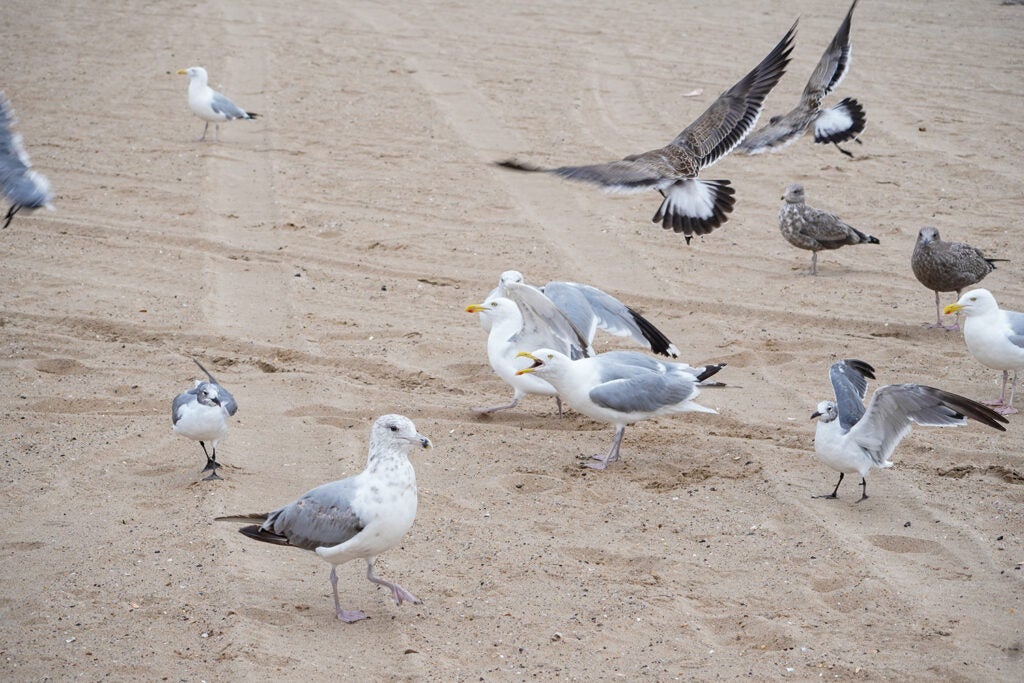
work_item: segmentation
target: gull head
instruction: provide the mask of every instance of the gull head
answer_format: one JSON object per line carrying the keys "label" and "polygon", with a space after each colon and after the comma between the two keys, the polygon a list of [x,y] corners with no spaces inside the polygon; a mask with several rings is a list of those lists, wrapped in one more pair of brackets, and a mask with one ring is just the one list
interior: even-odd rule
{"label": "gull head", "polygon": [[790,204],[801,203],[805,201],[804,187],[799,183],[789,184],[781,198],[781,199]]}
{"label": "gull head", "polygon": [[187,75],[190,80],[197,80],[206,85],[208,78],[207,72],[203,67],[195,66],[184,69],[179,69],[177,74],[182,75]]}
{"label": "gull head", "polygon": [[371,446],[389,449],[395,449],[407,454],[412,447],[427,448],[433,447],[430,439],[418,433],[414,424],[409,418],[395,414],[389,414],[380,417],[376,420],[371,430]]}
{"label": "gull head", "polygon": [[216,386],[207,382],[198,382],[196,388],[197,403],[207,406],[221,406],[221,401]]}
{"label": "gull head", "polygon": [[994,311],[998,311],[998,305],[993,295],[986,289],[981,288],[969,291],[962,295],[958,302],[946,306],[943,311],[946,316],[961,310],[966,316],[979,315],[983,315]]}
{"label": "gull head", "polygon": [[935,228],[926,226],[921,228],[918,235],[918,244],[926,244],[940,241],[939,231]]}
{"label": "gull head", "polygon": [[468,313],[478,313],[495,320],[502,319],[509,316],[519,314],[519,310],[517,304],[511,300],[503,297],[493,297],[481,304],[472,304],[467,306],[464,310]]}
{"label": "gull head", "polygon": [[810,416],[812,420],[816,418],[821,422],[826,423],[834,421],[838,416],[838,412],[836,404],[832,401],[822,401],[817,406],[817,410]]}
{"label": "gull head", "polygon": [[526,281],[523,275],[520,271],[512,270],[507,270],[500,275],[499,282],[499,287],[503,291],[506,286],[510,284],[522,284]]}
{"label": "gull head", "polygon": [[568,367],[572,362],[568,357],[557,351],[549,349],[539,349],[532,352],[520,352],[516,354],[516,358],[526,358],[533,361],[531,365],[516,372],[516,376],[530,373],[534,373],[540,376],[558,374]]}

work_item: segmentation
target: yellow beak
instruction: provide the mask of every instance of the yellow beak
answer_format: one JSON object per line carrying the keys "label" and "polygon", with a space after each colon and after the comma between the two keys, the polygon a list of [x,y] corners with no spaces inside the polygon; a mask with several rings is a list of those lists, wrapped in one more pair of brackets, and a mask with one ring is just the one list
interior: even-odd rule
{"label": "yellow beak", "polygon": [[478,313],[487,309],[481,304],[472,304],[465,307],[465,312],[470,313]]}
{"label": "yellow beak", "polygon": [[954,303],[947,306],[943,309],[943,313],[947,315],[951,314],[963,309],[963,306],[958,303]]}
{"label": "yellow beak", "polygon": [[187,73],[185,69],[179,69],[177,72],[178,75],[186,75],[186,73]]}
{"label": "yellow beak", "polygon": [[[516,354],[516,358],[525,357],[523,358],[528,358],[538,363],[543,363],[529,352],[522,351]],[[518,376],[523,374],[530,373],[534,372],[535,368],[536,367],[532,366],[520,370],[515,373],[517,377]]]}

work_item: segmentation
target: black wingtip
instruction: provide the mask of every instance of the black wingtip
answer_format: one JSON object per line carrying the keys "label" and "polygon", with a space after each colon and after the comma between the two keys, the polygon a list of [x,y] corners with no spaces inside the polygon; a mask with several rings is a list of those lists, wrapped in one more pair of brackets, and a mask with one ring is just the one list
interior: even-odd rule
{"label": "black wingtip", "polygon": [[713,376],[727,366],[727,363],[721,363],[704,366],[703,370],[697,375],[697,379],[701,382]]}
{"label": "black wingtip", "polygon": [[531,164],[520,162],[514,159],[500,160],[502,161],[493,162],[493,165],[503,168],[526,172],[546,172],[544,168]]}
{"label": "black wingtip", "polygon": [[255,119],[263,115],[253,112],[251,112],[247,111],[246,113],[249,119]]}
{"label": "black wingtip", "polygon": [[872,380],[876,379],[875,374],[875,369],[869,364],[863,361],[855,359],[845,359],[843,362],[847,364],[849,367],[865,377]]}
{"label": "black wingtip", "polygon": [[673,346],[672,342],[656,327],[640,314],[631,308],[627,306],[627,310],[640,330],[645,339],[649,342],[652,352],[668,357],[676,357],[669,351]]}
{"label": "black wingtip", "polygon": [[924,387],[935,394],[949,408],[961,415],[1001,431],[1007,431],[1003,424],[1010,423],[1006,417],[987,406],[963,396],[932,387]]}

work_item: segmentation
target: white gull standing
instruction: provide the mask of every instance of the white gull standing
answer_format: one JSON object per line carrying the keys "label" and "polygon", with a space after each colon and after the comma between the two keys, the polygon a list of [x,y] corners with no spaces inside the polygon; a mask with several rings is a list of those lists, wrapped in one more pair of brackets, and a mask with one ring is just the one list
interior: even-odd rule
{"label": "white gull standing", "polygon": [[181,69],[176,73],[189,76],[189,105],[194,114],[205,121],[204,131],[199,141],[205,140],[210,121],[215,123],[215,138],[219,140],[219,123],[230,120],[245,119],[256,119],[260,114],[243,110],[228,98],[208,86],[208,72],[202,67],[196,66],[185,69]]}
{"label": "white gull standing", "polygon": [[22,137],[11,129],[16,122],[12,106],[4,93],[0,90],[0,190],[11,204],[3,220],[2,228],[7,228],[16,213],[21,210],[30,211],[40,208],[53,209],[51,202],[53,198],[47,178],[41,174],[31,169],[31,162],[22,144]]}
{"label": "white gull standing", "polygon": [[[217,445],[228,433],[227,417],[234,416],[237,410],[237,403],[233,397],[197,360],[193,359],[197,366],[206,374],[208,381],[197,380],[193,388],[178,395],[172,403],[172,427],[174,432],[199,442],[208,461],[202,472],[211,471],[203,480],[217,480],[222,478],[215,472],[221,465],[216,462]],[[206,449],[205,441],[211,442],[212,455]]]}
{"label": "white gull standing", "polygon": [[482,304],[473,304],[466,307],[465,312],[477,313],[486,318],[489,329],[487,345],[488,360],[496,374],[514,389],[514,394],[510,403],[474,409],[483,414],[514,408],[524,396],[531,394],[556,397],[560,416],[562,403],[557,391],[550,383],[536,376],[524,376],[517,371],[530,365],[516,355],[520,352],[550,346],[573,359],[592,355],[592,350],[584,335],[553,302],[536,289],[526,285],[509,282],[504,286],[505,296],[489,298]]}
{"label": "white gull standing", "polygon": [[[967,292],[955,303],[944,308],[945,314],[961,311],[967,316],[963,326],[964,339],[970,353],[985,366],[1002,371],[1002,390],[999,399],[990,402],[1001,414],[1013,414],[1019,412],[1012,406],[1018,379],[1018,370],[1024,367],[1024,313],[1000,309],[990,290],[978,288]],[[1006,390],[1009,370],[1013,370],[1013,380],[1010,386],[1010,397],[1006,400]]]}
{"label": "white gull standing", "polygon": [[684,412],[718,412],[693,402],[699,393],[699,384],[725,367],[725,363],[695,368],[685,364],[663,361],[632,351],[613,351],[575,360],[553,349],[538,349],[531,352],[523,352],[518,355],[533,361],[531,366],[520,370],[517,374],[534,374],[551,383],[571,407],[592,419],[614,425],[616,429],[611,448],[605,456],[595,455],[586,465],[594,469],[605,469],[608,464],[619,459],[621,442],[627,425],[644,420]]}
{"label": "white gull standing", "polygon": [[404,416],[391,414],[378,417],[371,430],[367,467],[358,475],[318,486],[287,505],[268,513],[218,517],[216,521],[259,522],[239,529],[242,534],[259,541],[314,551],[322,559],[331,564],[330,577],[337,619],[350,624],[368,617],[362,611],[341,609],[338,593],[336,567],[355,559],[366,559],[367,579],[390,590],[396,604],[421,602],[417,597],[396,583],[379,578],[373,569],[377,556],[398,544],[412,525],[417,511],[418,495],[414,469],[407,456],[412,448],[428,448],[432,445],[428,438],[418,433],[413,422]]}
{"label": "white gull standing", "polygon": [[[593,343],[598,328],[615,335],[630,338],[636,343],[649,349],[654,353],[675,358],[679,355],[678,349],[658,328],[636,311],[612,296],[593,286],[573,282],[555,281],[540,287],[529,286],[543,294],[555,304],[583,334],[589,345]],[[509,270],[502,273],[497,287],[489,294],[487,299],[506,295],[506,285],[511,284],[526,284],[521,271]],[[491,317],[481,316],[480,321],[485,330],[490,330]]]}
{"label": "white gull standing", "polygon": [[912,423],[924,426],[964,426],[969,417],[1003,432],[1007,420],[996,412],[968,398],[928,386],[915,384],[886,385],[876,389],[866,409],[863,402],[867,388],[867,379],[875,379],[874,369],[862,360],[849,359],[835,362],[830,368],[830,378],[835,394],[835,401],[821,401],[810,418],[818,418],[814,443],[816,455],[824,464],[840,473],[836,486],[830,494],[814,497],[835,499],[846,472],[861,475],[862,496],[857,502],[867,499],[865,477],[871,469],[892,467],[890,459],[897,445],[911,430]]}

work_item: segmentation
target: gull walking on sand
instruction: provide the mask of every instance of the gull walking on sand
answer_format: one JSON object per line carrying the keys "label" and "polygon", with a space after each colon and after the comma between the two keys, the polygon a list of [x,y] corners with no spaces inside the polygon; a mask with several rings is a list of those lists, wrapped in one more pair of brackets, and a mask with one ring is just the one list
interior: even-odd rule
{"label": "gull walking on sand", "polygon": [[[174,432],[199,442],[208,461],[202,472],[211,472],[204,480],[218,480],[222,478],[215,472],[221,466],[216,460],[218,442],[226,437],[228,429],[227,418],[234,415],[237,410],[237,403],[233,397],[197,360],[192,359],[207,377],[208,381],[197,380],[193,388],[178,395],[172,403],[172,427]],[[212,455],[205,447],[208,440],[211,444]]]}
{"label": "gull walking on sand", "polygon": [[487,414],[515,407],[524,396],[532,394],[555,397],[560,415],[562,414],[562,402],[555,387],[537,376],[522,375],[517,371],[530,365],[517,356],[518,352],[544,347],[551,347],[572,358],[581,358],[593,354],[590,345],[578,328],[546,297],[536,289],[526,285],[509,282],[504,287],[505,297],[489,297],[484,303],[470,305],[465,308],[466,312],[477,313],[486,318],[489,329],[487,347],[488,357],[492,370],[515,390],[511,402],[495,406],[475,408],[478,413]]}
{"label": "gull walking on sand", "polygon": [[176,73],[189,76],[189,105],[194,114],[205,121],[204,131],[198,141],[205,141],[210,121],[215,123],[215,139],[219,141],[219,123],[230,120],[243,119],[256,119],[260,114],[243,110],[228,98],[208,86],[208,78],[207,71],[202,67],[197,66],[180,70]]}
{"label": "gull walking on sand", "polygon": [[817,275],[816,264],[818,251],[838,249],[843,246],[868,243],[879,244],[879,240],[858,230],[844,222],[833,214],[810,207],[805,204],[805,193],[802,184],[790,184],[785,191],[779,215],[779,227],[782,234],[790,244],[799,248],[812,251],[812,264],[810,275]]}
{"label": "gull walking on sand", "polygon": [[961,296],[963,288],[976,284],[995,269],[995,262],[1006,261],[1007,259],[986,258],[980,250],[961,242],[946,242],[941,240],[938,230],[933,227],[922,227],[919,232],[917,241],[911,257],[911,265],[916,278],[925,286],[935,292],[936,322],[927,327],[954,330],[959,329],[959,313],[953,326],[943,326],[940,299],[940,292],[956,291],[958,300]]}
{"label": "gull walking on sand", "polygon": [[897,445],[911,430],[912,423],[924,426],[964,426],[968,417],[1001,431],[1007,420],[996,412],[970,399],[925,385],[911,384],[887,385],[876,390],[866,408],[863,403],[867,388],[867,380],[875,378],[874,369],[863,361],[849,359],[834,363],[829,370],[836,400],[820,402],[811,418],[818,419],[814,443],[816,455],[824,464],[840,473],[836,486],[830,494],[814,497],[835,499],[846,472],[861,475],[862,496],[857,502],[867,499],[865,475],[872,469],[892,467],[890,459]]}
{"label": "gull walking on sand", "polygon": [[[963,327],[964,338],[969,351],[979,362],[988,367],[1002,371],[1002,390],[999,398],[990,402],[1001,414],[1013,414],[1019,412],[1013,406],[1018,370],[1024,367],[1024,314],[1015,311],[1000,309],[993,295],[986,289],[976,289],[964,293],[956,303],[947,306],[943,311],[947,314],[962,311],[966,317]],[[1013,380],[1010,384],[1010,397],[1006,398],[1009,370],[1013,370]]]}
{"label": "gull walking on sand", "polygon": [[53,198],[49,182],[45,176],[31,169],[31,162],[22,144],[22,136],[12,130],[16,120],[13,108],[4,93],[0,90],[0,191],[11,204],[0,228],[7,228],[17,213],[22,210],[29,212],[39,208],[53,209],[51,203]]}
{"label": "gull walking on sand", "polygon": [[[540,292],[555,304],[562,312],[582,333],[591,346],[598,328],[617,336],[630,338],[636,343],[649,349],[654,353],[675,358],[679,355],[678,349],[661,331],[639,313],[612,296],[593,286],[572,282],[554,281],[540,287],[528,286]],[[520,271],[508,270],[501,274],[498,286],[488,295],[487,300],[506,295],[506,284],[525,284],[524,277]],[[487,316],[480,316],[481,325],[489,332],[491,318]]]}
{"label": "gull walking on sand", "polygon": [[737,152],[754,155],[769,151],[778,151],[800,138],[813,125],[815,143],[832,143],[845,155],[852,157],[852,153],[840,147],[839,143],[852,139],[859,144],[858,135],[865,129],[866,119],[863,108],[855,99],[846,98],[830,109],[822,109],[822,102],[841,82],[849,70],[851,58],[850,32],[852,15],[858,0],[854,0],[844,20],[816,66],[795,108],[784,115],[771,117],[767,125],[749,135],[737,148]]}
{"label": "gull walking on sand", "polygon": [[313,551],[332,566],[330,576],[337,619],[350,624],[368,617],[362,611],[341,609],[337,587],[337,566],[358,558],[367,562],[367,580],[388,589],[397,606],[407,602],[420,605],[420,600],[401,586],[377,577],[374,567],[377,556],[398,544],[412,525],[417,511],[418,496],[414,469],[408,459],[410,449],[431,447],[430,439],[418,433],[412,421],[405,417],[391,414],[378,418],[372,427],[366,468],[358,475],[316,487],[285,506],[268,513],[219,517],[216,521],[259,522],[239,529],[242,534],[259,541]]}
{"label": "gull walking on sand", "polygon": [[627,425],[644,420],[684,412],[718,412],[693,402],[699,393],[699,384],[725,367],[725,363],[695,368],[685,364],[663,361],[633,351],[614,351],[576,360],[552,349],[538,349],[532,352],[523,352],[518,355],[533,362],[529,367],[519,370],[517,374],[534,374],[551,383],[572,408],[593,419],[615,425],[615,435],[610,449],[605,456],[594,455],[586,466],[596,469],[605,469],[609,463],[619,459],[621,442]]}
{"label": "gull walking on sand", "polygon": [[694,235],[705,235],[725,222],[735,202],[729,180],[698,180],[698,173],[726,155],[752,130],[762,110],[765,97],[779,81],[788,63],[796,28],[795,22],[779,43],[752,71],[718,97],[705,112],[664,147],[603,164],[543,168],[513,160],[498,162],[499,166],[522,171],[551,173],[567,179],[595,184],[609,192],[628,193],[656,190],[665,198],[651,221],[683,234],[688,244]]}

